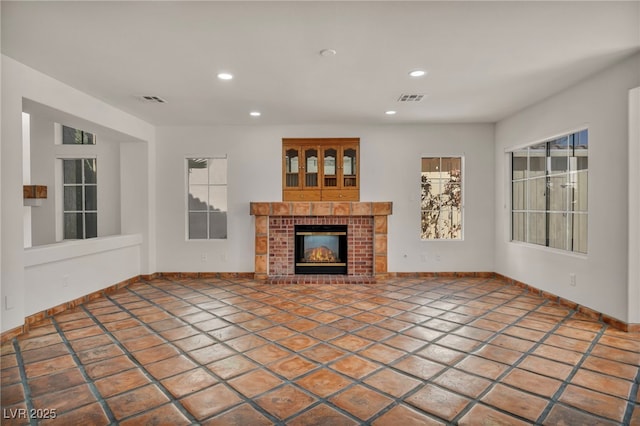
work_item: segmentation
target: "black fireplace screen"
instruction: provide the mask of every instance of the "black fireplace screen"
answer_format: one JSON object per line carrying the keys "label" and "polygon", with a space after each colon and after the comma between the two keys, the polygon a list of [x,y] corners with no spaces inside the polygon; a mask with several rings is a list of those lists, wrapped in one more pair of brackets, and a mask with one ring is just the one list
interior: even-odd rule
{"label": "black fireplace screen", "polygon": [[295,274],[347,274],[347,225],[295,225]]}

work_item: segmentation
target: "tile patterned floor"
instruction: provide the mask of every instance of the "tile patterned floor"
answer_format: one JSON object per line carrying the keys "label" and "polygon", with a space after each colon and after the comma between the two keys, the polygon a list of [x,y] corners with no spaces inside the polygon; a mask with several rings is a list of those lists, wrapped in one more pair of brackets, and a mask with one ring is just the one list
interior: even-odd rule
{"label": "tile patterned floor", "polygon": [[55,316],[1,347],[2,425],[29,424],[23,415],[31,413],[41,417],[30,424],[91,425],[192,424],[215,425],[391,425],[496,424],[591,425],[640,424],[639,382],[640,335],[620,332],[495,279],[423,279],[393,278],[374,285],[269,285],[249,280],[170,280],[162,278],[134,284],[119,292]]}

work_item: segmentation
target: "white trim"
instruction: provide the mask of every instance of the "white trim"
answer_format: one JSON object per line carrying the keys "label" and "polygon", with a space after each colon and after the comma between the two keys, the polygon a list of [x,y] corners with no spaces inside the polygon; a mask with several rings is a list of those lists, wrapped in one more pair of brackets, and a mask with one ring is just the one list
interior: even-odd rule
{"label": "white trim", "polygon": [[589,125],[590,124],[586,123],[576,127],[572,130],[568,130],[549,136],[533,141],[515,145],[509,147],[505,147],[504,150],[505,153],[511,153],[537,144],[549,142],[553,140],[564,136],[568,136],[574,133],[589,129]]}

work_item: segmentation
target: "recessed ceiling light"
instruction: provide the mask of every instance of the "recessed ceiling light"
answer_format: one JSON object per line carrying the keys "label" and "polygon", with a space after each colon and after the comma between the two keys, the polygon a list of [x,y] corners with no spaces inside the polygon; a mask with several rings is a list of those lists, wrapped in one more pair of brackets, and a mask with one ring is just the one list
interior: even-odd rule
{"label": "recessed ceiling light", "polygon": [[250,112],[250,115],[254,117],[258,117],[262,115],[261,114],[259,111],[254,111]]}
{"label": "recessed ceiling light", "polygon": [[338,53],[337,52],[335,49],[324,49],[319,52],[321,56],[325,57],[334,56]]}
{"label": "recessed ceiling light", "polygon": [[218,79],[225,80],[229,80],[233,79],[233,75],[229,73],[220,73],[217,75]]}
{"label": "recessed ceiling light", "polygon": [[392,110],[388,110],[390,111],[386,111],[385,114],[388,115],[395,115],[396,113],[396,111]]}
{"label": "recessed ceiling light", "polygon": [[408,73],[412,77],[421,77],[425,75],[426,75],[426,71],[422,70],[414,70]]}

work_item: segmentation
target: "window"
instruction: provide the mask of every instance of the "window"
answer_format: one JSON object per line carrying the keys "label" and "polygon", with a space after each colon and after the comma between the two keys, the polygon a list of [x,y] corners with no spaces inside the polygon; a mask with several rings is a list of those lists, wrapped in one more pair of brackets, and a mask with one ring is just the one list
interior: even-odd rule
{"label": "window", "polygon": [[512,227],[512,240],[530,243],[558,249],[587,254],[587,235],[588,155],[588,134],[587,129],[558,138],[529,146],[511,153],[512,175],[511,179]]}
{"label": "window", "polygon": [[422,161],[421,190],[421,239],[426,240],[462,240],[462,219],[463,215],[462,190],[462,157],[424,157]]}
{"label": "window", "polygon": [[77,129],[62,125],[62,144],[68,144],[73,145],[77,144],[90,145],[94,145],[96,142],[95,136],[94,134]]}
{"label": "window", "polygon": [[96,158],[84,159],[61,159],[63,168],[63,203],[64,239],[84,239],[97,237],[97,193]]}
{"label": "window", "polygon": [[188,197],[187,201],[188,209],[187,227],[188,239],[227,239],[227,158],[187,158],[188,184]]}

